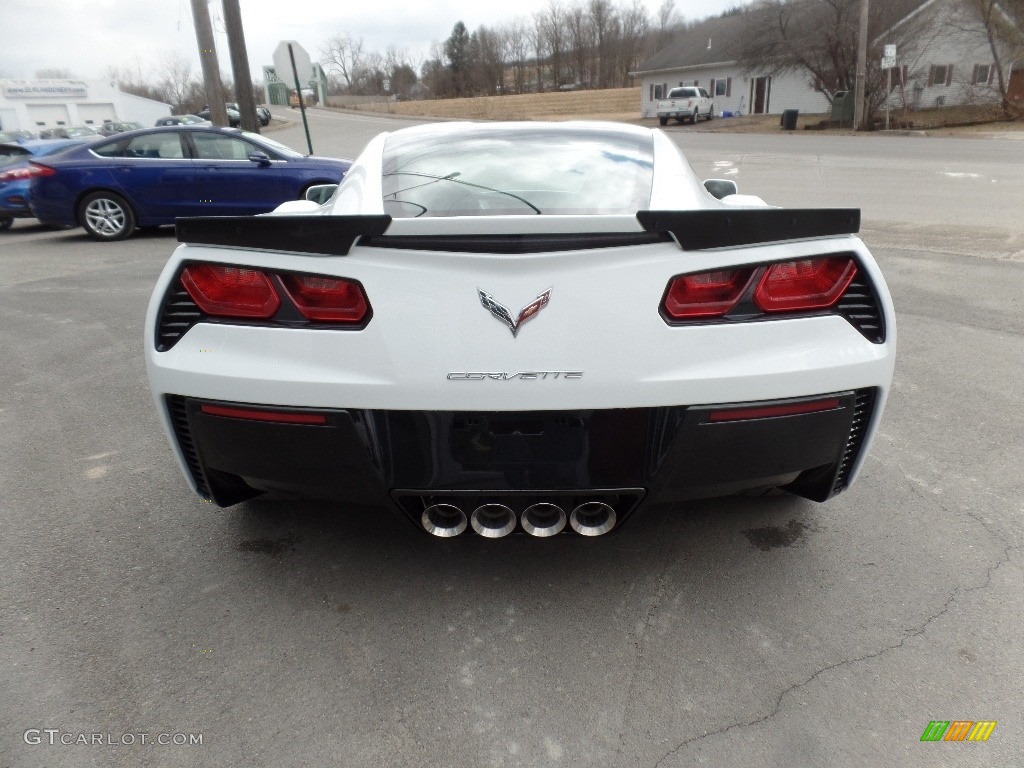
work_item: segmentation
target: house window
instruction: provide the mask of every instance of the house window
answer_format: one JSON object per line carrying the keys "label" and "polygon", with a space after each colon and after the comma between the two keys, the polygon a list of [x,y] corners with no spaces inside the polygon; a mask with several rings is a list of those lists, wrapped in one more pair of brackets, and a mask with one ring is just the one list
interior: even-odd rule
{"label": "house window", "polygon": [[693,83],[694,88],[699,86],[699,80],[694,80]]}
{"label": "house window", "polygon": [[953,69],[953,64],[946,64],[944,65],[932,65],[930,69],[928,86],[947,86],[952,83]]}
{"label": "house window", "polygon": [[989,64],[978,64],[974,66],[972,78],[972,85],[984,85],[991,84],[995,73],[995,69],[993,65]]}
{"label": "house window", "polygon": [[732,78],[728,78],[724,79],[717,79],[714,83],[714,96],[731,96],[731,82]]}
{"label": "house window", "polygon": [[890,82],[893,89],[905,85],[906,83],[907,65],[902,65],[886,70],[887,74],[891,78]]}
{"label": "house window", "polygon": [[652,100],[659,100],[664,98],[664,92],[662,84],[655,84],[651,86],[652,90]]}

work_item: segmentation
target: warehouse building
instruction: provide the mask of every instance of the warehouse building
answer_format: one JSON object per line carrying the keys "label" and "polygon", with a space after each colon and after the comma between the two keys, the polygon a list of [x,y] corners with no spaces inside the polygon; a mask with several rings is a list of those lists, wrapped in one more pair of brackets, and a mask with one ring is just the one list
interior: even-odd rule
{"label": "warehouse building", "polygon": [[136,121],[146,126],[152,126],[157,119],[171,113],[170,105],[120,91],[115,84],[103,81],[59,80],[0,80],[0,130],[24,130],[36,133],[45,129],[83,125],[98,127],[106,120]]}

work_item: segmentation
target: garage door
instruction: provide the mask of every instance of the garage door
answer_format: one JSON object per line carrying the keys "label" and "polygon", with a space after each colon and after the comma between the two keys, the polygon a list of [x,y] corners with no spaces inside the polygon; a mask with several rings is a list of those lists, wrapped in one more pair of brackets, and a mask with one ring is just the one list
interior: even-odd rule
{"label": "garage door", "polygon": [[99,126],[106,120],[116,120],[116,114],[112,103],[104,104],[77,104],[79,117],[84,124]]}
{"label": "garage door", "polygon": [[50,128],[69,125],[69,112],[67,106],[63,104],[29,104],[27,107],[30,120],[32,124],[28,130],[37,130],[41,128]]}

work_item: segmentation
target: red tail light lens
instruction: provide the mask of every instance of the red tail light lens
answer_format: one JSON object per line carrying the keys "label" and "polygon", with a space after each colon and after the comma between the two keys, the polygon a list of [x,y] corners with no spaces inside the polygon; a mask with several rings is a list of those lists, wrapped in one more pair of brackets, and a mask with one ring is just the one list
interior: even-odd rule
{"label": "red tail light lens", "polygon": [[26,179],[32,176],[28,168],[19,168],[6,171],[0,174],[0,182],[8,182],[22,179]]}
{"label": "red tail light lens", "polygon": [[754,301],[764,312],[797,311],[830,307],[838,300],[856,275],[857,268],[853,258],[844,257],[840,258],[819,258],[779,263],[769,266],[762,277],[754,293]]}
{"label": "red tail light lens", "polygon": [[33,177],[47,177],[55,175],[58,172],[54,168],[33,162],[30,162],[29,174]]}
{"label": "red tail light lens", "polygon": [[682,319],[716,317],[725,315],[734,307],[743,295],[749,284],[754,272],[753,268],[732,270],[722,270],[675,277],[670,284],[663,303],[664,312],[670,319]]}
{"label": "red tail light lens", "polygon": [[288,294],[300,312],[310,320],[335,323],[357,324],[362,322],[370,309],[364,291],[358,283],[349,280],[307,275],[281,275],[281,280]]}
{"label": "red tail light lens", "polygon": [[815,413],[840,407],[841,402],[839,398],[827,399],[807,402],[755,407],[722,409],[711,411],[709,415],[709,421],[714,422],[736,421]]}
{"label": "red tail light lens", "polygon": [[213,265],[191,265],[182,270],[181,281],[188,293],[204,313],[214,316],[244,318],[269,319],[276,313],[280,305],[280,300],[268,276],[259,270]]}
{"label": "red tail light lens", "polygon": [[327,425],[326,415],[317,413],[308,413],[289,411],[277,411],[231,407],[203,404],[200,409],[203,414],[248,420],[278,423],[316,425]]}

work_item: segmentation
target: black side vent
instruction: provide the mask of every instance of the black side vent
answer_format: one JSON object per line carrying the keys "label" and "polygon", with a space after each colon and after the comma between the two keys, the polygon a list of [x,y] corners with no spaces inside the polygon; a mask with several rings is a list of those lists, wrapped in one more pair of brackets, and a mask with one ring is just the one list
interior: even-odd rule
{"label": "black side vent", "polygon": [[180,448],[193,479],[201,495],[208,500],[213,500],[206,482],[198,456],[192,441],[183,397],[176,395],[167,395],[166,400],[173,428]]}
{"label": "black side vent", "polygon": [[835,307],[835,311],[844,317],[868,339],[874,343],[882,343],[885,339],[884,321],[877,296],[870,282],[860,269],[857,274]]}
{"label": "black side vent", "polygon": [[876,390],[872,388],[856,390],[854,413],[846,446],[832,490],[832,495],[837,494],[846,488],[853,466],[860,453],[872,415],[876,398]]}
{"label": "black side vent", "polygon": [[622,233],[491,235],[429,236],[384,236],[362,237],[357,246],[411,250],[428,250],[432,251],[503,254],[520,254],[599,249],[651,244],[672,241],[668,233],[652,232]]}
{"label": "black side vent", "polygon": [[157,328],[157,350],[162,352],[171,349],[189,329],[204,318],[203,313],[194,302],[181,284],[180,279],[176,278],[163,304]]}

